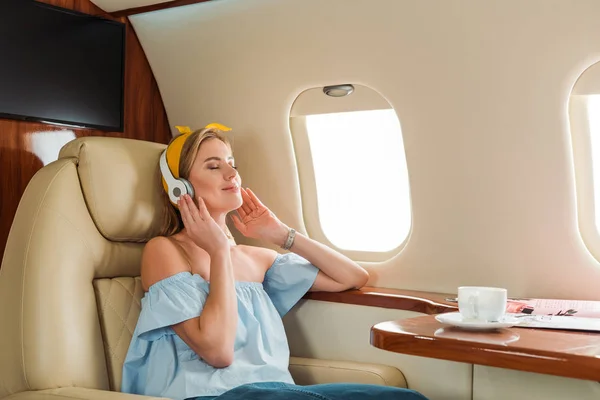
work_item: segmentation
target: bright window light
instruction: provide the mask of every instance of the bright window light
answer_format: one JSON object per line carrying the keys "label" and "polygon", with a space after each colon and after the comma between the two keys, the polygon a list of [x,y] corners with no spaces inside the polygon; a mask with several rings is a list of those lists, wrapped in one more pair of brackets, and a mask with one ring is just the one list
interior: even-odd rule
{"label": "bright window light", "polygon": [[36,155],[42,162],[44,166],[58,159],[59,152],[64,145],[77,138],[74,132],[70,130],[63,130],[61,131],[47,131],[37,132],[30,136],[30,151]]}
{"label": "bright window light", "polygon": [[600,95],[591,95],[588,99],[588,112],[592,152],[593,177],[594,183],[595,220],[598,231],[600,231]]}
{"label": "bright window light", "polygon": [[314,168],[320,224],[329,241],[340,249],[373,252],[383,252],[393,250],[403,242],[409,233],[411,222],[411,215],[408,176],[400,124],[394,109],[310,115],[305,118]]}

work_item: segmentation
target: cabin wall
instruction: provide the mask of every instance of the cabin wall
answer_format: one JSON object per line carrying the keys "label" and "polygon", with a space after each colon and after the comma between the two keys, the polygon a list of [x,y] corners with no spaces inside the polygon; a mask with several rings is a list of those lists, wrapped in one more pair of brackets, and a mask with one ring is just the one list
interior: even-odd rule
{"label": "cabin wall", "polygon": [[[166,143],[170,140],[171,135],[166,114],[160,93],[152,72],[135,32],[128,21],[124,18],[119,21],[127,23],[125,94],[125,128],[123,133],[86,129],[73,129],[38,123],[23,122],[14,120],[0,119],[0,168],[2,175],[0,182],[0,258],[1,261],[6,242],[19,201],[29,181],[36,172],[47,163],[56,160],[60,147],[67,141],[79,136],[112,136]],[[104,13],[88,0],[44,0],[45,3],[95,15]]]}
{"label": "cabin wall", "polygon": [[[381,322],[421,316],[425,315],[419,312],[308,300],[302,300],[283,318],[290,349],[292,356],[315,358],[326,360],[341,360],[382,364],[398,368],[404,376],[409,388],[417,390],[431,400],[480,400],[473,397],[473,365],[465,363],[401,354],[376,348],[370,344],[370,330],[372,326]],[[514,397],[509,399],[520,400],[525,398]]]}
{"label": "cabin wall", "polygon": [[[600,59],[600,1],[582,0],[575,3],[558,0],[516,0],[485,2],[477,0],[440,1],[378,0],[367,1],[321,0],[262,1],[222,0],[132,16],[132,20],[161,89],[171,123],[198,127],[216,120],[234,128],[236,158],[243,180],[284,222],[305,232],[304,220],[315,216],[303,214],[297,164],[289,122],[290,108],[298,95],[309,88],[341,83],[354,83],[371,87],[391,103],[400,118],[410,183],[412,226],[409,238],[397,256],[380,263],[366,264],[372,275],[368,285],[454,293],[459,285],[487,285],[507,287],[511,296],[539,296],[555,298],[599,299],[600,263],[588,252],[578,228],[572,145],[567,112],[570,92],[582,72]],[[378,154],[365,154],[364,167],[379,175]],[[360,182],[347,193],[360,189]]]}

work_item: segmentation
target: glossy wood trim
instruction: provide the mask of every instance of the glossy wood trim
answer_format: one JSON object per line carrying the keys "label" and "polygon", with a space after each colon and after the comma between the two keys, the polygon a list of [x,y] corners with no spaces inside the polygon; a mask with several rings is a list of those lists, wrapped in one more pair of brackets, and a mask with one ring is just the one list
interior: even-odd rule
{"label": "glossy wood trim", "polygon": [[309,292],[303,297],[307,299],[368,306],[395,309],[418,312],[428,314],[435,314],[457,310],[457,304],[444,300],[448,297],[455,297],[455,295],[439,293],[369,287],[364,287],[359,290],[352,290],[334,293],[326,292]]}
{"label": "glossy wood trim", "polygon": [[600,333],[524,328],[501,329],[489,332],[469,332],[437,322],[434,316],[423,316],[395,321],[382,322],[373,326],[371,330],[371,343],[374,347],[393,352],[412,355],[537,373],[588,380],[600,381]]}
{"label": "glossy wood trim", "polygon": [[[111,19],[116,19],[98,7],[89,0],[34,0],[34,2],[43,3],[58,7],[64,8],[83,13],[96,16],[100,16]],[[125,22],[124,20],[119,22]]]}
{"label": "glossy wood trim", "polygon": [[110,13],[113,17],[127,17],[138,14],[145,13],[162,10],[204,2],[212,0],[174,0],[167,2],[151,5],[132,8],[114,12]]}

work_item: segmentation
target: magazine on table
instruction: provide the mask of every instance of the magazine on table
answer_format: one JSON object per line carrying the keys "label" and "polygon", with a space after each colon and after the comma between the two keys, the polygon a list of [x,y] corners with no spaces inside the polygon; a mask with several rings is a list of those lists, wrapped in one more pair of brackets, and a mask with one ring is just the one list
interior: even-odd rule
{"label": "magazine on table", "polygon": [[[511,314],[522,320],[516,327],[556,329],[576,330],[595,331],[600,332],[600,301],[577,300],[541,299],[533,298],[509,298],[507,302],[507,307],[506,312]],[[448,298],[447,301],[453,302],[457,302],[457,298]]]}
{"label": "magazine on table", "polygon": [[515,327],[530,328],[560,329],[565,330],[576,330],[600,332],[600,318],[581,317],[549,315],[533,315],[521,314],[516,316],[522,319]]}

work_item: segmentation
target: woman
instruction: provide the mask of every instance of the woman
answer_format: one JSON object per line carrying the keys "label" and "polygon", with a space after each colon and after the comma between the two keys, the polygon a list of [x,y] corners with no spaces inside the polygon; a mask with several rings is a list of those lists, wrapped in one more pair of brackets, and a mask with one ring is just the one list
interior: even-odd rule
{"label": "woman", "polygon": [[[372,385],[338,384],[296,386],[288,370],[289,349],[281,319],[307,291],[340,291],[365,286],[369,276],[366,271],[348,258],[286,226],[249,190],[243,189],[228,142],[219,129],[206,128],[193,133],[189,132],[172,139],[166,152],[170,172],[177,178],[184,178],[192,184],[195,198],[185,194],[175,204],[165,201],[166,224],[161,235],[147,242],[142,256],[141,279],[145,293],[139,318],[124,364],[122,387],[123,392],[178,399],[293,399],[299,398],[339,399],[371,398],[386,399],[426,399],[412,390]],[[235,227],[245,236],[266,241],[291,251],[283,255],[269,249],[236,244],[226,225],[226,215],[234,209],[239,215],[232,218]]]}

